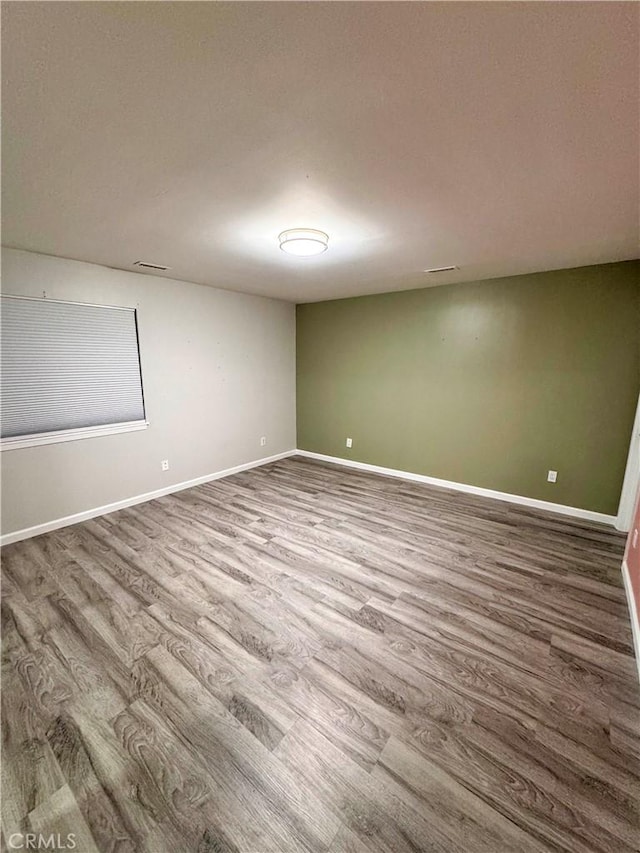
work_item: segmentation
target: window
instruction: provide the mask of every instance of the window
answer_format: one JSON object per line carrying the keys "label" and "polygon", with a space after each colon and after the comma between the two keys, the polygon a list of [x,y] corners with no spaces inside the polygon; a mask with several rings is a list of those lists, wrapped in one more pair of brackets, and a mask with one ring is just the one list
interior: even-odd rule
{"label": "window", "polygon": [[2,364],[1,368],[2,428],[0,446],[2,450],[146,428],[135,309],[103,306],[30,298],[2,296]]}

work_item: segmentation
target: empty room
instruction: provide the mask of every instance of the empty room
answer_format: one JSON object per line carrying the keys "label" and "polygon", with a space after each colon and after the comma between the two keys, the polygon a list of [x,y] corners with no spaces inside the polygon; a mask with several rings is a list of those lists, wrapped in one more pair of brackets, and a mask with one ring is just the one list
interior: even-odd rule
{"label": "empty room", "polygon": [[1,301],[2,849],[124,853],[636,853],[640,850],[640,4],[626,2],[15,2],[2,2],[2,296]]}

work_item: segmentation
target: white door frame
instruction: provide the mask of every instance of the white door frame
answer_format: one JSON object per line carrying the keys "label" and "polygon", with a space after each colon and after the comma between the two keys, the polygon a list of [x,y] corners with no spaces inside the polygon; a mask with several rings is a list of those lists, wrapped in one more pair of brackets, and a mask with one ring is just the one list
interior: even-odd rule
{"label": "white door frame", "polygon": [[631,526],[636,498],[640,484],[640,396],[639,398],[631,438],[627,462],[615,527],[619,530],[628,532]]}

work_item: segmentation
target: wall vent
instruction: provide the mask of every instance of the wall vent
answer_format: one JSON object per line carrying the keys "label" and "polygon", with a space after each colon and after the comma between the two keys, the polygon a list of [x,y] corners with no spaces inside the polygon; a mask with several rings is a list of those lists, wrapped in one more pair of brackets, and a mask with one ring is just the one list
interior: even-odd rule
{"label": "wall vent", "polygon": [[170,269],[170,267],[164,265],[151,263],[150,262],[136,261],[133,265],[140,268],[145,269],[149,269],[157,271],[166,271]]}
{"label": "wall vent", "polygon": [[460,269],[454,265],[452,266],[446,266],[438,268],[427,269],[423,272],[430,274],[437,273],[441,273],[450,271],[454,271]]}

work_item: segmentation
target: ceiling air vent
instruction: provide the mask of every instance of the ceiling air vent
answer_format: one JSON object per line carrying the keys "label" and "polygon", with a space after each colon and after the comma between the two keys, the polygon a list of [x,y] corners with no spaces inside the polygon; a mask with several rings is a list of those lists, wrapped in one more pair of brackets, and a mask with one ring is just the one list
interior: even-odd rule
{"label": "ceiling air vent", "polygon": [[423,271],[429,274],[446,272],[458,270],[459,268],[454,265],[452,266],[446,266],[438,268],[427,269]]}
{"label": "ceiling air vent", "polygon": [[163,265],[140,261],[136,261],[133,265],[140,268],[144,269],[148,269],[158,271],[166,271],[170,269],[170,267]]}

